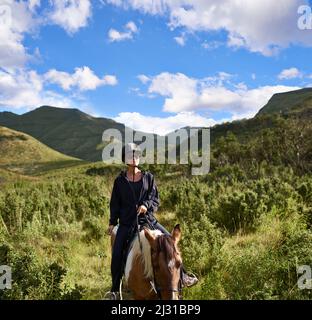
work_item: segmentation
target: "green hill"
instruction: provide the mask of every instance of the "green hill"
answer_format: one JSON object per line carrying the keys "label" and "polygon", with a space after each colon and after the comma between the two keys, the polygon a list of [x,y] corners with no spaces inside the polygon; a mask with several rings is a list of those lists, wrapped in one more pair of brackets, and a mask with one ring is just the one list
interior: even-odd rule
{"label": "green hill", "polygon": [[57,168],[79,163],[81,162],[80,160],[64,155],[46,146],[32,137],[21,132],[15,131],[5,127],[0,127],[0,169],[3,169],[24,174],[30,174],[49,169]]}
{"label": "green hill", "polygon": [[[22,115],[17,115],[11,112],[0,112],[0,125],[29,134],[51,148],[67,155],[93,162],[100,161],[103,147],[102,136],[105,129],[112,128],[119,130],[123,136],[126,128],[124,124],[116,122],[111,119],[93,117],[77,109],[66,109],[47,106],[46,105]],[[246,142],[251,138],[257,136],[261,130],[275,127],[279,116],[286,117],[295,117],[303,120],[312,119],[312,88],[303,89],[284,93],[275,94],[263,108],[258,113],[254,118],[237,120],[216,125],[211,128],[211,142],[213,143],[220,138],[231,132],[236,135],[240,142]],[[174,133],[172,132],[167,135],[167,138]],[[158,135],[154,135],[155,139]]]}
{"label": "green hill", "polygon": [[257,113],[256,117],[262,115],[266,114],[279,113],[286,114],[295,113],[299,113],[304,112],[305,115],[307,115],[307,110],[309,110],[310,117],[312,114],[312,88],[306,88],[298,90],[282,93],[274,94],[265,106]]}
{"label": "green hill", "polygon": [[99,118],[93,117],[76,109],[66,109],[47,106],[43,106],[22,115],[17,115],[10,112],[0,112],[0,125],[29,134],[48,146],[62,153],[81,159],[92,161],[100,161],[102,152],[102,135],[105,129],[111,128],[118,129],[123,135],[125,131],[125,125],[106,118]]}

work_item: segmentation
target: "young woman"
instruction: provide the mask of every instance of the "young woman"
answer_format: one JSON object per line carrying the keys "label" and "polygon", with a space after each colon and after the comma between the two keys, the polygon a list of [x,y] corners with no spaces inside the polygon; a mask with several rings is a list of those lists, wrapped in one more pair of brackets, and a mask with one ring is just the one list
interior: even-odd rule
{"label": "young woman", "polygon": [[[122,161],[128,166],[127,170],[121,172],[117,177],[114,182],[110,203],[110,216],[108,232],[110,236],[115,225],[119,224],[114,244],[112,255],[111,267],[112,281],[111,296],[112,300],[118,296],[120,281],[122,277],[123,269],[123,265],[124,251],[131,232],[137,221],[137,216],[145,218],[150,225],[166,234],[170,234],[155,218],[154,213],[158,210],[159,202],[159,195],[153,174],[147,171],[141,170],[138,167],[140,158],[140,150],[137,145],[133,143],[129,143],[122,149]],[[197,283],[198,279],[194,276],[188,275],[183,268],[182,275],[182,282],[184,286],[191,286]]]}

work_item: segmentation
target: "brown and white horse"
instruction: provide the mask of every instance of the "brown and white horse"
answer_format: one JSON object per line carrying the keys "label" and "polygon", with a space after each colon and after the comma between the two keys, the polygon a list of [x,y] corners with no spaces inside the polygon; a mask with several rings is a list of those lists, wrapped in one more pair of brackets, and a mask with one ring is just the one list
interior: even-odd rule
{"label": "brown and white horse", "polygon": [[[155,299],[170,300],[175,300],[179,299],[181,284],[180,278],[182,262],[181,254],[178,248],[178,243],[181,237],[180,225],[176,225],[170,235],[164,235],[161,231],[145,229],[140,232],[140,239],[137,234],[131,244],[129,254],[127,258],[125,270],[125,286],[132,292],[134,300],[151,300]],[[117,228],[114,228],[112,238],[112,246],[114,240]]]}

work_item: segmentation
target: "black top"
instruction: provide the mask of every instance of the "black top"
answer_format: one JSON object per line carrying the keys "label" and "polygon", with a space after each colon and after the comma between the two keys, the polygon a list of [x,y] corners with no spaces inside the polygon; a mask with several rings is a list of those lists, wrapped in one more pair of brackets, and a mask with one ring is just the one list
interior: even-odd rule
{"label": "black top", "polygon": [[136,202],[138,203],[141,191],[143,184],[143,180],[141,177],[141,179],[135,182],[134,182],[130,180],[129,180],[136,197]]}
{"label": "black top", "polygon": [[[157,187],[152,172],[141,170],[142,174],[141,180],[137,182],[130,182],[126,175],[126,170],[123,170],[116,178],[114,182],[110,203],[110,224],[116,225],[118,222],[122,225],[126,225],[130,226],[136,223],[137,214],[136,205],[145,205],[147,209],[146,215],[150,221],[156,222],[157,221],[154,214],[157,210],[160,203]],[[137,203],[132,190],[135,189],[141,191],[142,187],[141,198]]]}

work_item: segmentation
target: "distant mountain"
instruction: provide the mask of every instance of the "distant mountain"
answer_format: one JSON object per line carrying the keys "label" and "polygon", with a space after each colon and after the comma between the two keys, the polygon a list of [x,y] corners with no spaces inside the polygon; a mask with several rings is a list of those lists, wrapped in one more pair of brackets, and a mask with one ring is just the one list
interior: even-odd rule
{"label": "distant mountain", "polygon": [[[48,146],[64,154],[77,158],[89,161],[101,161],[103,148],[102,135],[104,131],[109,128],[117,129],[124,135],[126,126],[111,119],[93,117],[77,109],[66,109],[47,106],[46,105],[22,115],[17,115],[11,112],[0,112],[0,125],[29,134]],[[279,114],[285,117],[294,116],[304,119],[312,119],[312,87],[284,93],[275,94],[263,108],[258,113],[254,118],[248,119],[237,120],[216,125],[210,128],[211,143],[213,143],[219,138],[226,135],[230,131],[236,135],[241,142],[247,141],[251,137],[256,135],[263,129],[273,127]],[[175,131],[166,135],[166,139],[171,135],[175,135]],[[154,139],[159,137],[154,133]],[[168,145],[169,150],[174,146]],[[190,127],[186,127],[189,133]],[[136,131],[139,133],[144,134],[143,132]],[[187,138],[184,143],[188,142]]]}
{"label": "distant mountain", "polygon": [[41,169],[62,167],[75,163],[81,162],[80,160],[64,155],[46,146],[32,137],[24,133],[0,126],[0,169],[12,171],[23,174],[33,173]]}
{"label": "distant mountain", "polygon": [[312,116],[312,88],[306,88],[298,90],[282,93],[274,94],[265,106],[257,113],[256,117],[261,115],[277,113],[282,114],[291,114],[291,113],[299,115],[301,114],[308,115]]}
{"label": "distant mountain", "polygon": [[77,109],[66,109],[47,106],[43,106],[22,115],[17,115],[10,112],[0,112],[0,125],[29,134],[48,146],[64,154],[89,161],[100,161],[102,158],[103,143],[102,142],[102,135],[105,130],[109,128],[118,129],[123,135],[125,131],[125,125],[108,118],[99,118],[93,117]]}

